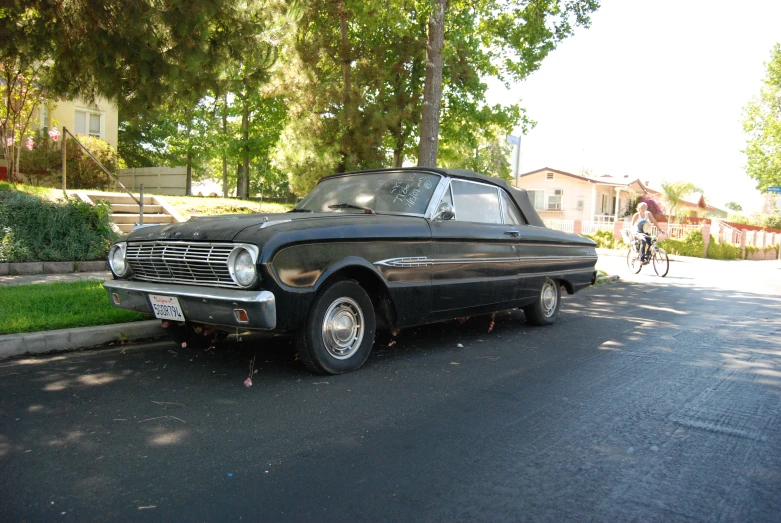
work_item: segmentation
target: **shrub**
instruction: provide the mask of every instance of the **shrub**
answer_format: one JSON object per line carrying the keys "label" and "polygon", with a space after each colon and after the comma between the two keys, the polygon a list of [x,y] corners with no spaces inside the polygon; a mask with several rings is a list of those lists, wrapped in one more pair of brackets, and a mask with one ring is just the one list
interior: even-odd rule
{"label": "shrub", "polygon": [[670,254],[695,257],[704,257],[704,240],[701,231],[693,231],[688,233],[683,240],[666,239],[660,243],[660,246],[666,250]]}
{"label": "shrub", "polygon": [[734,260],[741,259],[741,248],[728,243],[719,243],[712,235],[709,246],[708,253],[708,259],[727,260]]}
{"label": "shrub", "polygon": [[774,229],[781,229],[781,214],[774,214],[772,215],[768,215],[764,218],[763,222],[763,226],[767,228]]}
{"label": "shrub", "polygon": [[94,206],[78,201],[65,201],[53,202],[20,192],[12,191],[0,191],[0,262],[94,260],[104,258],[112,242],[116,240],[117,234],[113,232],[109,218],[111,208],[103,202]]}
{"label": "shrub", "polygon": [[[114,182],[73,139],[67,139],[67,186],[71,189],[97,189],[104,190],[114,187]],[[57,176],[61,173],[61,140],[59,146],[55,146],[51,141],[40,138],[33,150],[21,149],[20,166],[29,182],[34,185],[51,183],[57,180]],[[116,172],[116,152],[108,143],[98,138],[89,136],[79,136],[78,140],[96,157],[99,162],[111,172]]]}
{"label": "shrub", "polygon": [[594,234],[590,235],[582,235],[591,239],[597,243],[597,247],[602,248],[609,249],[613,249],[617,247],[617,242],[613,235],[613,232],[608,230],[597,230]]}

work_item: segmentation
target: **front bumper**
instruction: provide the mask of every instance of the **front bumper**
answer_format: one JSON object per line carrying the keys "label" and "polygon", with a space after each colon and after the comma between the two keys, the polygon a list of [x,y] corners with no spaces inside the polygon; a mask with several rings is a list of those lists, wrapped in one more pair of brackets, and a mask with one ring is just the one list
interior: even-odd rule
{"label": "front bumper", "polygon": [[[276,306],[274,294],[268,291],[228,289],[209,287],[172,284],[164,284],[124,280],[107,280],[103,285],[112,303],[118,307],[143,313],[153,314],[148,295],[153,294],[176,297],[180,303],[185,320],[214,325],[270,330],[276,328]],[[247,312],[248,322],[239,322],[234,312],[237,308]]]}

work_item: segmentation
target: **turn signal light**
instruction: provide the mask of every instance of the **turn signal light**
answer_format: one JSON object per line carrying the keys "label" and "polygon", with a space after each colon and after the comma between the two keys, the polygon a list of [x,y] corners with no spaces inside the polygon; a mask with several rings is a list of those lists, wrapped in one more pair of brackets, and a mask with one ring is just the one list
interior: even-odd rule
{"label": "turn signal light", "polygon": [[249,322],[248,315],[246,311],[242,309],[234,309],[233,312],[236,319],[239,323],[247,323]]}
{"label": "turn signal light", "polygon": [[120,305],[120,299],[118,294],[116,293],[112,293],[112,299],[114,304],[116,305]]}

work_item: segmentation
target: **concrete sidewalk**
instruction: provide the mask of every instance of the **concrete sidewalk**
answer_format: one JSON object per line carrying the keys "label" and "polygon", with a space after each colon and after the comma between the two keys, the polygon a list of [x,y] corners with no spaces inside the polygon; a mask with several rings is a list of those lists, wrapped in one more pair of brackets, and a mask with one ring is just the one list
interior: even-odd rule
{"label": "concrete sidewalk", "polygon": [[[83,327],[28,333],[0,335],[0,359],[31,354],[38,354],[56,351],[67,351],[102,345],[113,342],[129,341],[167,336],[159,320],[143,321],[88,327]],[[56,274],[45,274],[10,276],[0,276],[0,287],[19,285],[88,280],[104,281],[113,277],[110,271]]]}

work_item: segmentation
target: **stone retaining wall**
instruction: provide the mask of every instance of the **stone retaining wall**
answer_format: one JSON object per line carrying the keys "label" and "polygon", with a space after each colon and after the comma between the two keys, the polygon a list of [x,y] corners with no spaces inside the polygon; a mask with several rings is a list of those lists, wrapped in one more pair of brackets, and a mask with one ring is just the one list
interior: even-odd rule
{"label": "stone retaining wall", "polygon": [[55,262],[37,262],[15,263],[0,263],[0,276],[17,275],[58,274],[64,274],[76,272],[95,272],[108,270],[108,262],[101,260],[96,261],[77,261]]}

